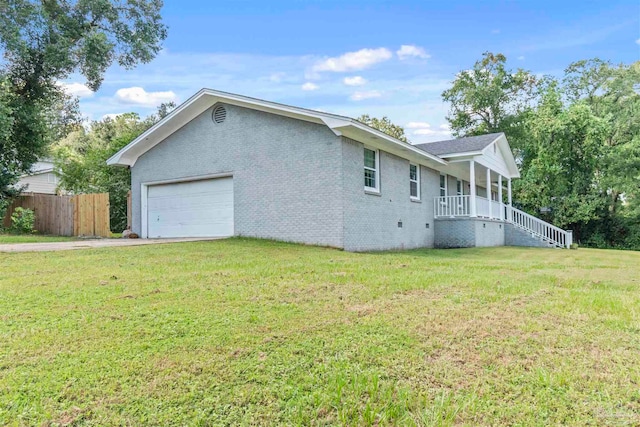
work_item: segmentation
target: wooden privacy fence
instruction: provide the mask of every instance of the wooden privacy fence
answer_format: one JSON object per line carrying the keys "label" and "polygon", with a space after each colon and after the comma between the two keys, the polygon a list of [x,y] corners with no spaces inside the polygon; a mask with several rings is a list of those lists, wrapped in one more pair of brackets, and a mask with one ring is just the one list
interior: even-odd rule
{"label": "wooden privacy fence", "polygon": [[22,195],[15,199],[6,212],[3,224],[7,228],[11,226],[11,216],[16,208],[20,207],[33,210],[35,214],[35,223],[34,227],[39,233],[64,236],[89,236],[110,237],[109,193],[100,193],[98,194],[85,194],[73,196],[61,196],[42,194],[28,194]]}

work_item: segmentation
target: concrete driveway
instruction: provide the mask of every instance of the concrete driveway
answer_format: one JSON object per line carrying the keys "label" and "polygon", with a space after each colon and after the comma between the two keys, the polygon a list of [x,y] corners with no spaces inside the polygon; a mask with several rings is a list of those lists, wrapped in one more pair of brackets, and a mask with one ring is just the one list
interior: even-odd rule
{"label": "concrete driveway", "polygon": [[0,244],[0,252],[33,252],[56,251],[97,248],[110,247],[133,246],[155,244],[162,244],[182,242],[217,240],[222,238],[168,238],[166,239],[105,239],[83,240],[60,242],[26,243]]}

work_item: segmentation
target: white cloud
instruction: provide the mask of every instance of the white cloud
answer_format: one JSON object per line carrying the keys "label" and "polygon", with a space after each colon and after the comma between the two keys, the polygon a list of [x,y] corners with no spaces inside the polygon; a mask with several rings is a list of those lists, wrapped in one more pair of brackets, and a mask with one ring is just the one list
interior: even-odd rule
{"label": "white cloud", "polygon": [[411,58],[416,58],[427,59],[431,56],[425,52],[424,48],[413,45],[401,45],[400,49],[396,53],[399,59],[403,60]]}
{"label": "white cloud", "polygon": [[434,130],[429,128],[420,128],[422,129],[417,129],[413,131],[413,134],[416,135],[432,135],[437,133],[438,132]]}
{"label": "white cloud", "polygon": [[108,118],[112,120],[114,120],[119,116],[126,113],[107,113],[109,114],[104,114],[101,119],[103,120]]}
{"label": "white cloud", "polygon": [[493,29],[492,31],[491,29],[491,34],[499,34],[501,32],[500,29]]}
{"label": "white cloud", "polygon": [[362,49],[358,51],[346,53],[340,56],[327,58],[320,61],[313,65],[312,71],[316,73],[325,71],[330,72],[344,72],[361,70],[368,68],[377,63],[387,61],[392,57],[392,53],[387,48],[379,48],[375,49]]}
{"label": "white cloud", "polygon": [[307,91],[313,91],[318,89],[320,87],[314,83],[308,82],[302,85],[302,90]]}
{"label": "white cloud", "polygon": [[640,45],[640,38],[635,41],[636,44]]}
{"label": "white cloud", "polygon": [[431,126],[429,123],[425,122],[408,122],[405,127],[409,129],[423,129],[430,128]]}
{"label": "white cloud", "polygon": [[121,88],[116,91],[115,98],[125,104],[132,104],[151,107],[159,105],[164,102],[169,102],[177,100],[176,94],[172,91],[167,91],[147,92],[141,87],[136,86],[128,88]]}
{"label": "white cloud", "polygon": [[363,85],[367,83],[367,80],[360,76],[355,76],[351,77],[345,77],[342,82],[346,85],[351,86],[359,86]]}
{"label": "white cloud", "polygon": [[525,58],[525,56],[521,55],[522,56],[518,56],[517,59],[520,60],[524,60]]}
{"label": "white cloud", "polygon": [[76,82],[70,83],[58,82],[58,84],[67,94],[81,98],[93,97],[94,92],[84,84]]}
{"label": "white cloud", "polygon": [[359,101],[367,99],[376,98],[381,97],[382,96],[381,92],[374,90],[372,91],[360,91],[353,93],[350,97],[351,100],[355,101]]}
{"label": "white cloud", "polygon": [[414,129],[412,133],[415,135],[432,136],[441,136],[441,137],[450,135],[451,133],[449,125],[445,123],[439,125],[437,129],[432,129],[430,124],[426,122],[409,122],[405,127],[409,129]]}

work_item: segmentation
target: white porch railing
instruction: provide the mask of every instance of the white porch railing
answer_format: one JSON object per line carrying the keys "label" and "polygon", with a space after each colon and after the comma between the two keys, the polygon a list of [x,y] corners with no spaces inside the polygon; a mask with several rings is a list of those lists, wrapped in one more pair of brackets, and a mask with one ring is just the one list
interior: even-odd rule
{"label": "white porch railing", "polygon": [[[498,201],[491,201],[482,197],[476,197],[476,216],[501,220],[505,220],[548,242],[560,247],[569,248],[572,243],[572,232],[563,230],[536,217],[510,206],[501,205]],[[471,195],[458,195],[452,196],[436,197],[434,201],[434,213],[436,218],[457,217],[471,217]]]}
{"label": "white porch railing", "polygon": [[[471,195],[457,195],[455,196],[448,196],[436,197],[434,205],[434,212],[436,217],[467,217],[471,216]],[[498,202],[489,200],[485,198],[476,196],[476,216],[480,217],[504,220],[505,216],[504,207]]]}
{"label": "white porch railing", "polygon": [[492,201],[482,197],[476,197],[476,212],[478,217],[482,217],[487,218],[503,220],[505,219],[505,213],[504,213],[500,203],[496,201]]}
{"label": "white porch railing", "polygon": [[466,217],[470,216],[470,195],[458,195],[456,196],[448,196],[436,197],[434,203],[434,211],[435,217]]}
{"label": "white porch railing", "polygon": [[561,247],[569,248],[573,242],[572,241],[572,232],[563,230],[536,217],[512,207],[507,207],[507,220],[515,225],[520,227],[544,240]]}

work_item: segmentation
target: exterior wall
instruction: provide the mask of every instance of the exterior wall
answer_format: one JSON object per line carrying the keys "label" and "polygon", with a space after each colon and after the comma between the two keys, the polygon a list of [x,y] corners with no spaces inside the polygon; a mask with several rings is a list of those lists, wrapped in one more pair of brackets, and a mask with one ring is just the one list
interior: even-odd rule
{"label": "exterior wall", "polygon": [[[344,224],[344,250],[357,251],[433,247],[434,237],[434,215],[433,208],[434,198],[439,195],[439,172],[422,166],[420,176],[420,201],[411,201],[409,191],[409,161],[380,150],[380,194],[365,193],[363,176],[364,164],[363,144],[347,138],[343,138],[342,153]],[[401,220],[402,227],[397,226]]]}
{"label": "exterior wall", "polygon": [[434,246],[437,248],[456,248],[475,247],[475,228],[472,220],[467,218],[442,218],[435,220],[435,237]]}
{"label": "exterior wall", "polygon": [[502,221],[492,220],[488,220],[477,220],[473,221],[475,224],[476,247],[505,246],[505,223]]}
{"label": "exterior wall", "polygon": [[57,176],[52,172],[45,173],[42,173],[21,177],[16,186],[28,185],[24,192],[40,193],[45,194],[56,194],[57,182]]}
{"label": "exterior wall", "polygon": [[534,247],[553,248],[554,246],[534,236],[522,229],[511,224],[507,223],[505,226],[505,244],[508,246],[519,246]]}
{"label": "exterior wall", "polygon": [[235,235],[275,239],[295,242],[342,247],[343,218],[342,177],[342,140],[325,126],[225,104],[227,119],[219,125],[211,120],[213,106],[140,157],[132,168],[132,230],[141,234],[141,183],[216,174],[233,174],[234,183]]}
{"label": "exterior wall", "polygon": [[435,220],[435,248],[459,248],[470,247],[503,246],[505,243],[505,223],[501,221],[497,221],[473,218],[443,218]]}

